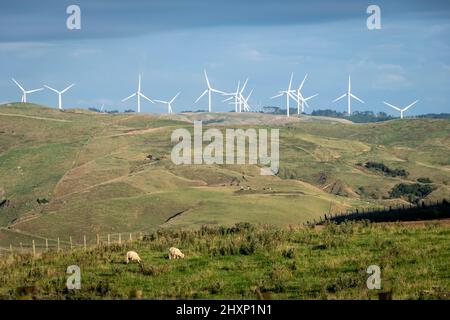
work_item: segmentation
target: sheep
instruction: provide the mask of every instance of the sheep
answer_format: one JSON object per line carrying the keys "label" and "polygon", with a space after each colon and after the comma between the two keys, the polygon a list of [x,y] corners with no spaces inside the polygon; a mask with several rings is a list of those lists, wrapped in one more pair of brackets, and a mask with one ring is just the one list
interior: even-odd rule
{"label": "sheep", "polygon": [[133,261],[137,261],[140,265],[141,263],[141,259],[138,254],[134,251],[128,251],[126,255],[126,263],[128,264],[130,260]]}
{"label": "sheep", "polygon": [[169,259],[174,259],[181,258],[183,259],[185,255],[177,248],[173,247],[172,246],[169,250]]}

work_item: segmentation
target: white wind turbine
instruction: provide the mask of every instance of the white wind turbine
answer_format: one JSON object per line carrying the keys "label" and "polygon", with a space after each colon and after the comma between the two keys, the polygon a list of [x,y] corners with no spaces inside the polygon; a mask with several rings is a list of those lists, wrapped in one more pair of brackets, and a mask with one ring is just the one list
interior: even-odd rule
{"label": "white wind turbine", "polygon": [[235,92],[229,93],[224,93],[224,95],[231,95],[231,97],[222,101],[223,102],[229,101],[230,100],[234,98],[235,102],[231,103],[235,105],[235,112],[242,112],[242,108],[244,107],[244,111],[249,111],[249,106],[247,102],[248,99],[245,99],[243,95],[243,91],[244,91],[248,82],[248,78],[247,78],[242,87],[241,89],[240,86],[240,81],[238,82],[238,86]]}
{"label": "white wind turbine", "polygon": [[317,96],[319,94],[316,94],[306,98],[304,98],[301,92],[302,89],[305,81],[308,75],[309,74],[306,74],[298,89],[296,90],[295,94],[297,102],[297,110],[299,115],[301,109],[301,113],[304,113],[305,104],[308,108],[309,106],[307,102],[307,101]]}
{"label": "white wind turbine", "polygon": [[403,119],[403,113],[418,102],[420,101],[418,100],[415,101],[406,107],[402,109],[395,106],[389,103],[383,101],[384,104],[390,107],[399,111],[400,111],[400,118]]}
{"label": "white wind turbine", "polygon": [[211,98],[212,92],[224,94],[224,92],[217,90],[211,87],[206,71],[205,69],[204,71],[204,75],[207,83],[207,87],[208,87],[197,99],[195,102],[196,104],[207,92],[208,94],[208,110],[210,113],[212,109],[211,102]]}
{"label": "white wind turbine", "polygon": [[147,100],[152,103],[154,103],[154,101],[153,101],[144,95],[141,91],[141,76],[139,73],[138,82],[138,88],[136,92],[125,98],[121,101],[123,102],[135,96],[137,97],[137,112],[140,113],[141,109],[141,103],[140,99],[141,97]]}
{"label": "white wind turbine", "polygon": [[230,100],[234,98],[234,102],[231,104],[234,104],[236,113],[240,111],[238,111],[238,106],[240,103],[239,94],[240,90],[240,79],[238,82],[237,88],[235,92],[228,93],[224,93],[223,95],[230,96],[232,96],[222,101],[223,102],[229,101]]}
{"label": "white wind turbine", "polygon": [[181,92],[178,92],[170,101],[166,101],[160,100],[155,99],[155,102],[158,102],[163,104],[167,104],[168,109],[168,113],[170,114],[174,111],[173,110],[171,105]]}
{"label": "white wind turbine", "polygon": [[35,89],[31,90],[26,90],[13,78],[12,77],[12,81],[19,87],[22,92],[21,102],[26,103],[27,101],[27,94],[39,91],[44,90],[44,88]]}
{"label": "white wind turbine", "polygon": [[46,85],[43,86],[53,91],[58,94],[58,107],[61,111],[62,109],[62,94],[64,93],[74,86],[76,84],[71,84],[71,85],[67,87],[61,91],[59,91],[53,88]]}
{"label": "white wind turbine", "polygon": [[293,73],[291,73],[290,81],[289,84],[288,89],[283,91],[279,91],[279,94],[272,97],[270,98],[272,99],[286,95],[286,99],[287,117],[291,116],[290,115],[290,106],[289,102],[290,98],[295,98],[292,94],[296,92],[293,90],[291,90],[292,83],[293,77]]}
{"label": "white wind turbine", "polygon": [[348,99],[348,108],[347,112],[350,117],[351,114],[351,98],[353,98],[357,100],[362,103],[366,103],[365,102],[353,94],[351,92],[351,79],[349,74],[348,90],[346,93],[334,100],[333,99],[333,103],[345,97],[349,98]]}

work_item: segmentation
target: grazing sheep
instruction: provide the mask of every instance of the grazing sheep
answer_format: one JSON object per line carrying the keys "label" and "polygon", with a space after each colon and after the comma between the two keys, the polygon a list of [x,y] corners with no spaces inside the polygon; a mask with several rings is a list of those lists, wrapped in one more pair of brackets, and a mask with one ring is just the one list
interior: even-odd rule
{"label": "grazing sheep", "polygon": [[177,248],[173,247],[172,246],[169,250],[169,259],[174,259],[181,258],[183,259],[185,255]]}
{"label": "grazing sheep", "polygon": [[141,259],[138,254],[134,251],[128,251],[126,255],[126,263],[128,264],[130,260],[132,261],[136,261],[140,264],[141,263]]}

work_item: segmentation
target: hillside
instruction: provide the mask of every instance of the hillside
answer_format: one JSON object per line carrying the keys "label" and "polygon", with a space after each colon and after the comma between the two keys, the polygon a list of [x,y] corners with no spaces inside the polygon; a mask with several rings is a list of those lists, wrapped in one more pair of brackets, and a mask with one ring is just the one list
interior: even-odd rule
{"label": "hillside", "polygon": [[[331,212],[341,212],[351,208],[381,206],[405,202],[405,199],[389,199],[389,191],[398,183],[415,183],[417,179],[425,177],[431,179],[434,191],[428,195],[428,199],[450,198],[450,120],[430,119],[396,120],[375,124],[356,124],[331,118],[304,116],[287,120],[280,116],[244,114],[206,114],[198,113],[173,115],[129,114],[102,114],[81,110],[68,110],[64,112],[31,104],[0,105],[0,201],[6,200],[0,208],[0,226],[9,230],[0,229],[0,246],[40,237],[51,238],[73,236],[78,242],[85,233],[91,237],[97,233],[145,231],[167,226],[195,228],[205,224],[230,225],[241,221],[281,225],[299,224]],[[260,176],[258,167],[252,165],[176,166],[170,160],[171,145],[170,136],[175,128],[192,128],[192,119],[203,119],[211,127],[265,127],[280,128],[280,172],[278,176]],[[368,161],[376,161],[397,169],[406,169],[408,177],[391,177],[359,165]]]}

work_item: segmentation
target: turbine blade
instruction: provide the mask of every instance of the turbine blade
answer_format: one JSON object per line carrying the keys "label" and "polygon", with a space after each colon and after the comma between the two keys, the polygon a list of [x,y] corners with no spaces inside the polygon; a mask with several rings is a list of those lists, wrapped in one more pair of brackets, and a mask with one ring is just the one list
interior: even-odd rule
{"label": "turbine blade", "polygon": [[366,103],[365,102],[356,96],[354,94],[350,93],[350,96],[362,103]]}
{"label": "turbine blade", "polygon": [[209,90],[205,90],[197,99],[194,103],[197,103],[208,91]]}
{"label": "turbine blade", "polygon": [[406,111],[407,110],[418,102],[420,101],[418,100],[415,101],[403,109],[403,111]]}
{"label": "turbine blade", "polygon": [[347,96],[347,94],[343,94],[343,95],[339,97],[332,101],[332,103],[336,102],[343,98]]}
{"label": "turbine blade", "polygon": [[31,93],[39,91],[44,90],[44,88],[38,88],[40,89],[35,89],[27,91],[24,92],[26,93]]}
{"label": "turbine blade", "polygon": [[314,95],[303,99],[305,102],[317,96],[318,96],[318,94],[314,94]]}
{"label": "turbine blade", "polygon": [[168,104],[168,102],[166,101],[164,101],[156,99],[153,101],[158,102],[164,104]]}
{"label": "turbine blade", "polygon": [[288,90],[286,91],[290,91],[291,89],[292,82],[293,78],[293,71],[291,74]]}
{"label": "turbine blade", "polygon": [[230,97],[224,100],[222,100],[222,102],[226,102],[231,100],[235,98],[233,97],[234,96]]}
{"label": "turbine blade", "polygon": [[215,89],[211,88],[210,89],[212,92],[224,94],[225,92]]}
{"label": "turbine blade", "polygon": [[308,75],[309,74],[306,74],[300,85],[298,89],[298,91],[302,91],[301,90]]}
{"label": "turbine blade", "polygon": [[178,92],[172,99],[171,101],[170,99],[170,103],[173,103],[176,98],[178,97],[181,92]]}
{"label": "turbine blade", "polygon": [[12,81],[15,82],[16,85],[24,92],[25,92],[25,89],[13,78],[12,77]]}
{"label": "turbine blade", "polygon": [[137,93],[133,93],[133,94],[123,99],[122,102],[123,102],[135,96],[136,94]]}
{"label": "turbine blade", "polygon": [[280,97],[284,95],[284,93],[281,93],[277,95],[271,97],[270,99],[272,99]]}
{"label": "turbine blade", "polygon": [[207,75],[206,69],[204,69],[204,74],[207,84],[208,88],[211,89],[210,83]]}
{"label": "turbine blade", "polygon": [[247,78],[244,83],[241,89],[240,93],[242,93],[245,89],[246,86],[248,82],[248,78]]}
{"label": "turbine blade", "polygon": [[43,86],[46,87],[46,88],[51,90],[59,94],[60,92],[57,90],[53,88],[46,85]]}
{"label": "turbine blade", "polygon": [[383,101],[384,104],[399,111],[401,111],[401,109],[389,103]]}
{"label": "turbine blade", "polygon": [[351,78],[349,74],[348,87],[348,92],[352,91],[351,90]]}
{"label": "turbine blade", "polygon": [[61,91],[61,94],[65,93],[65,92],[74,86],[76,84],[72,84],[66,88],[65,89]]}
{"label": "turbine blade", "polygon": [[154,101],[147,97],[143,94],[140,92],[138,94],[145,99],[154,104]]}

